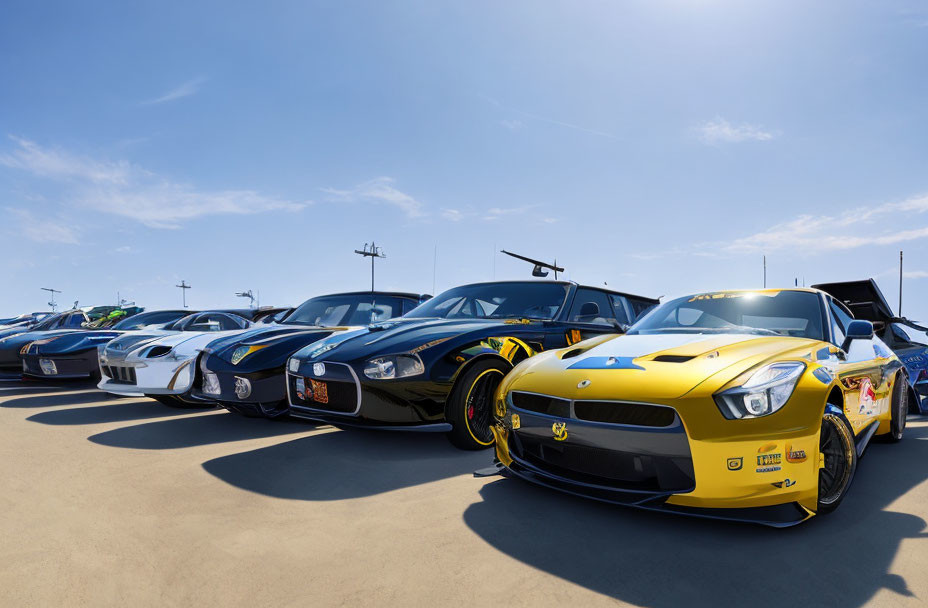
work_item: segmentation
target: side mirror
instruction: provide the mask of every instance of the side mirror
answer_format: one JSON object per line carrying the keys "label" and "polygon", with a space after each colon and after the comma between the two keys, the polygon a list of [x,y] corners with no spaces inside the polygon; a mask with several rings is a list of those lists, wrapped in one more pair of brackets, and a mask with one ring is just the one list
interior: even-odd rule
{"label": "side mirror", "polygon": [[848,351],[851,343],[855,340],[869,340],[873,338],[874,334],[873,323],[863,320],[853,320],[848,326],[845,339],[841,349]]}

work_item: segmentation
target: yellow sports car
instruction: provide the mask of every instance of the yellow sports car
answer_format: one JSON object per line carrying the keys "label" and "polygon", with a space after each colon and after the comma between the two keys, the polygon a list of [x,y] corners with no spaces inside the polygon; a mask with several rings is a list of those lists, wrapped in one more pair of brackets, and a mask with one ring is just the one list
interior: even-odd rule
{"label": "yellow sports car", "polygon": [[892,442],[902,439],[911,391],[904,366],[878,337],[869,321],[855,320],[843,304],[822,291],[798,288],[704,293],[664,302],[632,326],[626,334],[601,336],[527,359],[512,370],[500,384],[495,403],[496,454],[501,473],[571,493],[644,508],[786,526],[835,509],[849,491],[859,456],[873,437],[882,436]]}

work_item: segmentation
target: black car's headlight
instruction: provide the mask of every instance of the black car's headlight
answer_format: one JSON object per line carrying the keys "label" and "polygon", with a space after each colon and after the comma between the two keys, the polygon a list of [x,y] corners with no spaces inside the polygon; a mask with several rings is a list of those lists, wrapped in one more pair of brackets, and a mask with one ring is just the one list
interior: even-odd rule
{"label": "black car's headlight", "polygon": [[425,370],[422,360],[416,354],[401,354],[376,357],[369,360],[365,365],[363,372],[367,378],[378,380],[403,378],[422,374]]}
{"label": "black car's headlight", "polygon": [[764,366],[754,372],[742,384],[716,394],[714,398],[723,416],[729,419],[740,419],[761,417],[774,413],[783,407],[790,397],[806,366],[800,362],[779,362]]}

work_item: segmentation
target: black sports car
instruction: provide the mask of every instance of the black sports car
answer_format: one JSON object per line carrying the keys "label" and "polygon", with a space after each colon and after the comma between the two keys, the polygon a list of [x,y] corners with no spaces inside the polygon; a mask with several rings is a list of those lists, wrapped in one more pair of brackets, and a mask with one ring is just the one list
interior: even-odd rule
{"label": "black sports car", "polygon": [[[100,380],[100,368],[98,362],[98,349],[120,335],[144,329],[159,329],[189,315],[189,310],[164,310],[138,313],[128,317],[110,317],[111,313],[100,319],[105,321],[90,322],[84,329],[59,332],[38,339],[22,347],[20,354],[23,375],[35,378],[90,378],[96,380]],[[110,329],[97,329],[105,324],[107,318],[113,319],[122,318],[112,323]]]}
{"label": "black sports car", "polygon": [[340,425],[360,425],[387,428],[447,431],[452,444],[465,449],[481,449],[492,445],[492,396],[501,379],[516,363],[540,351],[567,346],[593,335],[621,332],[644,311],[658,302],[654,299],[560,281],[515,281],[484,283],[456,287],[433,298],[400,319],[377,324],[361,330],[339,334],[301,349],[287,362],[290,415]]}
{"label": "black sports car", "polygon": [[430,296],[408,293],[368,291],[321,296],[306,301],[275,326],[253,329],[214,341],[206,348],[200,362],[199,381],[192,394],[194,398],[214,401],[231,411],[248,416],[281,417],[287,415],[288,409],[284,374],[287,358],[301,348],[335,333],[343,333],[353,326],[363,326],[397,317],[413,309]]}
{"label": "black sports car", "polygon": [[[36,340],[49,338],[75,330],[86,331],[85,326],[100,316],[97,312],[93,318],[85,311],[78,309],[74,309],[50,317],[45,319],[27,331],[10,330],[10,334],[0,334],[0,371],[11,372],[19,372],[22,368],[20,352],[24,346]],[[89,312],[105,310],[107,314],[117,307],[96,307]]]}

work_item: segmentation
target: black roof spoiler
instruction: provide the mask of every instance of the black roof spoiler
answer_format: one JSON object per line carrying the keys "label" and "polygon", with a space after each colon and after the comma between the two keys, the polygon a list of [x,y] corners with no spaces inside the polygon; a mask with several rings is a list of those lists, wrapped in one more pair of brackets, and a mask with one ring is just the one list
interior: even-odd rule
{"label": "black roof spoiler", "polygon": [[864,280],[818,284],[811,286],[831,295],[846,305],[853,314],[855,318],[875,322],[887,323],[899,319],[893,313],[890,306],[873,278]]}

